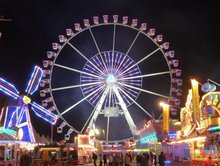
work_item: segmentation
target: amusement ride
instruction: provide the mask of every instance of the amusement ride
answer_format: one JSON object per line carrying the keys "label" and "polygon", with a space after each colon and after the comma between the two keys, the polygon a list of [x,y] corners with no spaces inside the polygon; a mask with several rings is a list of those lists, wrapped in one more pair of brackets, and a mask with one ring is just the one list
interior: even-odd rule
{"label": "amusement ride", "polygon": [[117,14],[111,17],[103,14],[102,18],[95,16],[91,19],[83,19],[83,26],[79,23],[75,23],[73,28],[66,28],[66,35],[59,35],[59,42],[52,43],[53,51],[47,51],[47,59],[43,61],[44,71],[44,77],[41,81],[41,89],[40,94],[43,98],[42,105],[57,113],[59,118],[57,132],[62,134],[64,127],[67,128],[65,136],[68,140],[72,132],[79,134],[85,133],[90,130],[99,129],[104,136],[98,139],[108,143],[124,141],[138,135],[137,125],[135,123],[144,118],[157,119],[161,117],[161,112],[156,111],[154,102],[161,99],[168,104],[179,106],[181,101],[178,98],[182,92],[181,88],[182,84],[181,71],[178,67],[179,65],[179,60],[175,59],[175,52],[169,49],[169,42],[163,42],[163,35],[155,35],[155,28],[148,28],[147,23],[139,23],[137,19],[129,19],[127,15],[120,18]]}

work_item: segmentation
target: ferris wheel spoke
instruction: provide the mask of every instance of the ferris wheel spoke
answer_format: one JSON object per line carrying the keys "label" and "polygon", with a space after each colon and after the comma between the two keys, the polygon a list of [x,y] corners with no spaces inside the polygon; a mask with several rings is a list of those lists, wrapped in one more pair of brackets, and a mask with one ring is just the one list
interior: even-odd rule
{"label": "ferris wheel spoke", "polygon": [[67,42],[69,46],[70,46],[79,54],[88,62],[94,67],[101,73],[104,74],[98,67],[94,64],[82,53],[74,46],[72,44],[68,42]]}
{"label": "ferris wheel spoke", "polygon": [[90,86],[83,88],[84,94],[86,95],[91,92],[99,88],[101,86],[98,85],[94,86],[90,85]]}
{"label": "ferris wheel spoke", "polygon": [[[130,96],[133,96],[134,98],[136,98],[136,95],[132,94],[135,93],[135,94],[138,94],[138,92],[133,90],[132,89],[124,86],[120,86],[121,89],[126,90],[128,94],[130,94]],[[132,92],[134,92],[132,93]],[[131,91],[132,91],[132,92]]]}
{"label": "ferris wheel spoke", "polygon": [[71,106],[61,113],[61,115],[63,115],[72,109],[85,100],[94,94],[99,90],[102,88],[103,88],[104,85],[100,87],[85,97],[73,105]]}
{"label": "ferris wheel spoke", "polygon": [[140,75],[140,71],[139,68],[135,68],[131,70],[129,70],[129,71],[124,73],[122,76],[122,78],[127,78],[127,77]]}
{"label": "ferris wheel spoke", "polygon": [[117,68],[115,72],[117,74],[120,69],[121,65],[123,64],[125,59],[126,59],[126,56],[124,56],[124,57]]}
{"label": "ferris wheel spoke", "polygon": [[82,70],[79,70],[72,68],[62,65],[54,63],[54,67],[55,66],[65,69],[79,73],[87,75],[98,78],[102,79],[102,77],[96,75],[81,71]]}
{"label": "ferris wheel spoke", "polygon": [[[97,73],[97,69],[96,71],[92,66],[88,65],[86,65],[88,66],[84,68],[85,70],[96,75],[100,76],[101,74],[102,73]],[[87,67],[88,67],[88,68],[87,69]]]}
{"label": "ferris wheel spoke", "polygon": [[113,37],[113,44],[112,48],[113,54],[115,49],[115,44],[116,30],[116,24],[114,24]]}
{"label": "ferris wheel spoke", "polygon": [[92,28],[88,28],[94,42],[98,51],[98,53],[99,53],[103,64],[106,70],[107,72],[108,70],[106,66],[105,62],[101,54],[101,52],[99,48],[95,38],[91,29]]}
{"label": "ferris wheel spoke", "polygon": [[157,48],[157,49],[153,51],[137,62],[131,66],[129,67],[121,73],[120,72],[119,76],[123,74],[129,70],[136,66],[140,63],[142,62],[154,54],[161,49],[159,48]]}
{"label": "ferris wheel spoke", "polygon": [[130,85],[118,82],[118,84],[128,87],[134,89],[144,92],[150,94],[161,97],[169,99],[169,97],[158,93],[147,90],[140,88]]}
{"label": "ferris wheel spoke", "polygon": [[123,93],[134,103],[143,111],[152,118],[152,115],[149,113],[141,106],[133,99],[123,90],[119,87],[119,90]]}
{"label": "ferris wheel spoke", "polygon": [[133,46],[137,39],[141,31],[138,31],[138,32],[133,41],[126,53],[126,55],[128,55]]}
{"label": "ferris wheel spoke", "polygon": [[92,104],[96,104],[95,103],[99,98],[104,91],[105,88],[103,87],[102,89],[97,92],[98,93],[94,95],[88,100],[92,101],[90,100],[94,99],[92,102]]}
{"label": "ferris wheel spoke", "polygon": [[81,87],[92,85],[96,85],[104,83],[102,82],[92,82],[94,83],[89,83],[76,85],[68,86],[60,87],[51,89],[51,91],[56,91],[69,89]]}
{"label": "ferris wheel spoke", "polygon": [[165,71],[163,72],[152,73],[150,74],[141,75],[130,77],[119,78],[118,80],[127,80],[139,78],[149,77],[153,76],[157,76],[166,74],[170,74],[170,71]]}

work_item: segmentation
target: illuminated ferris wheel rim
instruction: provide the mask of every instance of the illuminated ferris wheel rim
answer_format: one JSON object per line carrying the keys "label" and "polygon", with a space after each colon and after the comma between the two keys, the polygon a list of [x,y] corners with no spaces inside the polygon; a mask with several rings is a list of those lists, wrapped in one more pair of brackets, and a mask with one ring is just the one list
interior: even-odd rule
{"label": "illuminated ferris wheel rim", "polygon": [[[81,28],[71,35],[67,34],[68,38],[63,42],[60,41],[62,44],[55,54],[57,54],[57,56],[55,56],[53,60],[53,64],[51,66],[51,72],[49,75],[49,87],[51,91],[49,91],[50,95],[51,95],[52,101],[61,119],[66,122],[67,127],[68,126],[77,133],[81,132],[77,130],[63,118],[63,112],[60,112],[56,105],[52,92],[52,86],[51,84],[52,80],[53,67],[62,67],[69,70],[70,68],[55,63],[60,53],[66,45],[67,44],[73,48],[76,51],[83,57],[84,55],[76,48],[70,43],[70,39],[71,40],[78,35],[87,30],[91,33],[92,37],[94,38],[93,34],[92,29],[101,26],[114,26],[114,32],[117,26],[120,26],[138,31],[136,38],[141,34],[145,35],[146,37],[154,43],[157,48],[157,49],[150,53],[141,60],[135,65],[137,65],[143,61],[156,52],[160,51],[162,54],[165,60],[169,70],[165,72],[160,72],[156,73],[146,74],[143,76],[149,76],[160,75],[157,73],[168,74],[170,75],[170,83],[171,83],[170,87],[169,96],[165,96],[161,95],[161,97],[164,97],[168,99],[168,103],[170,100],[179,102],[178,101],[178,100],[174,98],[170,99],[173,92],[175,92],[176,93],[180,91],[174,87],[173,88],[173,83],[178,84],[176,85],[180,86],[182,85],[182,81],[181,79],[173,78],[173,74],[181,72],[179,69],[172,69],[171,66],[172,64],[175,67],[179,66],[177,61],[177,65],[174,65],[175,62],[168,59],[168,55],[170,59],[174,57],[174,53],[170,53],[173,51],[165,52],[163,51],[169,49],[169,44],[168,42],[168,47],[167,49],[163,47],[164,43],[160,45],[159,43],[163,40],[157,41],[149,34],[145,32],[146,28],[144,29],[140,29],[142,28],[142,24],[141,23],[141,28],[136,28],[137,25],[134,26],[125,24],[124,23],[120,23],[114,20],[114,22],[107,22],[109,21],[102,23],[95,23],[95,21],[94,20],[94,25],[85,26],[84,28]],[[126,53],[123,53],[128,56],[129,52],[133,45],[136,40],[137,39],[135,39]],[[143,91],[154,95],[158,95],[159,94],[149,92],[151,91]],[[97,55],[102,54],[97,45],[98,52]],[[116,51],[114,48],[114,44],[113,42],[113,47],[112,52]],[[118,97],[120,98],[121,94],[119,92]],[[84,58],[87,60],[86,64],[88,64],[88,59]],[[180,75],[181,74],[176,74],[176,76]],[[105,50],[101,52],[106,52]],[[118,91],[116,87],[116,92]],[[80,86],[81,90],[83,89]],[[133,25],[133,21],[132,19],[132,23]],[[69,110],[65,112],[65,113],[69,111]],[[95,39],[94,42],[96,42]],[[75,27],[76,29],[76,24]],[[84,93],[83,94],[85,97]]]}

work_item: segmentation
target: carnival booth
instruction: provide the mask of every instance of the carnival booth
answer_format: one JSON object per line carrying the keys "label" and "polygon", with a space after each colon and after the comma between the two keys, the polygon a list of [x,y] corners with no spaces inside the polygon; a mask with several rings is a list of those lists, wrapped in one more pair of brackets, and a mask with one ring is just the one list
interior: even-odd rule
{"label": "carnival booth", "polygon": [[78,156],[79,164],[87,164],[91,162],[92,151],[93,152],[98,150],[95,147],[95,139],[92,134],[88,135],[85,134],[81,135],[79,133],[77,140],[78,138]]}
{"label": "carnival booth", "polygon": [[174,144],[180,144],[184,143],[189,145],[190,151],[190,158],[192,166],[197,165],[201,165],[207,157],[212,157],[212,163],[215,164],[219,163],[220,153],[220,132],[219,134],[220,128],[220,92],[215,91],[216,87],[213,84],[207,83],[202,86],[202,92],[205,93],[200,100],[198,85],[199,83],[192,79],[192,90],[190,88],[185,107],[181,109],[180,120],[181,118],[181,130],[177,132],[177,137],[176,141],[171,142]]}
{"label": "carnival booth", "polygon": [[17,153],[18,143],[19,143],[16,139],[16,131],[8,129],[4,129],[3,127],[0,127],[0,164],[15,164],[17,159]]}

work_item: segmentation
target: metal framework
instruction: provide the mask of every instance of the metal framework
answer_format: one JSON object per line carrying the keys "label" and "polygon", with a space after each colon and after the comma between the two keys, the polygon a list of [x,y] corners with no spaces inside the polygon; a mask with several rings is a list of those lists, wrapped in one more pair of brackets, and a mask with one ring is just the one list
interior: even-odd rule
{"label": "metal framework", "polygon": [[[138,97],[141,93],[145,93],[165,99],[167,103],[172,102],[176,105],[180,105],[180,101],[178,98],[181,94],[182,79],[178,78],[181,76],[181,70],[177,68],[180,61],[174,59],[174,51],[169,50],[169,42],[162,42],[164,36],[160,35],[155,35],[155,29],[153,28],[147,29],[147,23],[142,23],[139,25],[137,19],[132,19],[130,24],[127,16],[122,17],[122,21],[120,23],[118,15],[113,15],[112,19],[108,15],[104,15],[102,20],[97,16],[93,16],[93,24],[90,24],[90,19],[84,19],[84,28],[78,23],[74,24],[75,31],[70,28],[66,29],[66,36],[62,35],[59,35],[59,39],[60,43],[52,43],[53,51],[48,51],[47,54],[48,59],[43,61],[45,78],[42,82],[41,96],[51,98],[47,102],[43,102],[44,106],[52,105],[60,116],[60,118],[63,122],[58,128],[61,133],[64,126],[67,126],[77,133],[81,133],[86,129],[91,129],[100,114],[104,114],[107,120],[106,124],[107,128],[105,141],[109,142],[117,140],[109,140],[109,119],[118,115],[116,114],[124,115],[133,136],[137,134],[136,126],[129,111],[128,107],[133,104],[137,106],[141,110],[146,113],[147,117],[154,118],[149,111],[138,103]],[[85,124],[80,130],[71,125],[70,121],[63,118],[68,114],[76,107],[84,102],[86,99],[94,108]],[[170,87],[167,94],[150,90],[143,86],[144,79],[151,77],[162,77],[167,74],[169,77]],[[83,98],[76,102],[71,104],[67,108],[57,106],[58,99],[57,99],[54,94],[68,90],[77,89],[75,88],[80,88],[83,95]],[[79,74],[80,83],[66,86],[58,86],[54,85],[55,80],[54,76],[57,69],[62,69],[63,71],[77,73]],[[146,71],[141,71],[139,65],[144,63],[152,57],[159,54],[163,57],[163,62],[167,68],[165,71],[146,73]],[[118,29],[122,28],[135,31],[136,33],[128,48],[123,52],[118,50],[117,39]],[[154,48],[145,53],[140,59],[135,61],[131,57],[132,53],[131,52],[138,40],[142,38],[147,38],[154,46]],[[112,40],[110,41],[111,49],[106,50],[102,50],[96,36],[99,27],[112,27]],[[63,64],[61,60],[66,54],[62,51],[67,47],[73,50],[78,55],[74,58],[82,59],[86,62],[81,69]],[[86,33],[93,43],[96,50],[93,56],[85,54],[83,50],[72,42],[81,35]]]}

